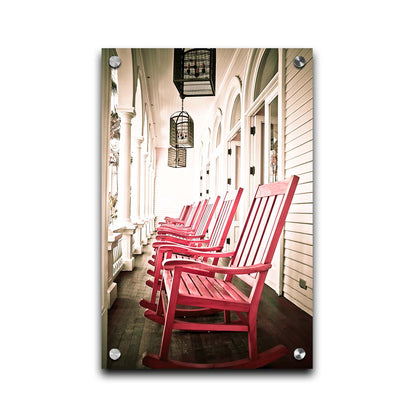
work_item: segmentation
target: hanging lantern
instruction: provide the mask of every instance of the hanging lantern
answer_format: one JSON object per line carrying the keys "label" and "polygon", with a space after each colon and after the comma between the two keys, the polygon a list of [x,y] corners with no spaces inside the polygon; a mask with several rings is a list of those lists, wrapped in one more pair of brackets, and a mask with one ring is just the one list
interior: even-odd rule
{"label": "hanging lantern", "polygon": [[174,64],[173,81],[180,94],[181,98],[190,97],[211,96],[215,95],[216,60],[216,49],[209,49],[205,48],[197,49],[182,49],[174,49]]}
{"label": "hanging lantern", "polygon": [[168,165],[169,167],[178,168],[186,167],[186,149],[184,148],[172,148],[172,147],[168,149]]}
{"label": "hanging lantern", "polygon": [[181,148],[185,147],[192,148],[194,147],[194,128],[193,121],[189,114],[183,110],[183,98],[182,101],[182,110],[175,113],[171,115],[170,120],[170,146],[177,148],[177,147]]}

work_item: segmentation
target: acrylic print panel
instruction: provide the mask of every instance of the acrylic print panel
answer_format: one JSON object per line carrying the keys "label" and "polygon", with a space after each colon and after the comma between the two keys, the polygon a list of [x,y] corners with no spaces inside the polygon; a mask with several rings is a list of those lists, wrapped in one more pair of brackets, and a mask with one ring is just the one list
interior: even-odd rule
{"label": "acrylic print panel", "polygon": [[[102,240],[101,310],[102,330],[102,367],[111,370],[182,368],[213,369],[218,368],[312,369],[313,272],[313,49],[219,49],[203,53],[185,49],[102,49],[102,168],[101,172]],[[175,150],[170,145],[170,116],[184,109],[193,120],[193,147],[182,148],[186,153],[186,162],[168,165],[168,154]],[[193,88],[202,80],[213,87],[215,95],[186,97],[180,93]],[[195,82],[187,90],[177,86],[182,82]]]}

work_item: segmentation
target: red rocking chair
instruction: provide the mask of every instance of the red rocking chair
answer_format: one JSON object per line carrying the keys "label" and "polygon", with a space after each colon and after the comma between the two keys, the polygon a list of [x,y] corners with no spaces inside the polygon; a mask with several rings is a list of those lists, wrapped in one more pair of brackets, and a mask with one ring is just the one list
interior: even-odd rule
{"label": "red rocking chair", "polygon": [[205,237],[212,218],[214,214],[218,204],[220,197],[219,195],[214,199],[210,198],[206,203],[204,202],[200,215],[200,220],[197,228],[195,230],[191,227],[187,228],[188,227],[175,228],[167,226],[158,228],[157,233],[157,239],[162,239],[166,236],[187,237],[201,238]]}
{"label": "red rocking chair", "polygon": [[[164,252],[159,252],[159,247],[168,245],[173,248],[178,247],[192,247],[196,248],[200,251],[217,252],[222,250],[241,197],[243,190],[244,189],[240,188],[236,191],[227,191],[225,195],[214,226],[211,234],[209,238],[203,239],[206,234],[206,228],[203,234],[197,234],[193,236],[182,235],[181,237],[172,235],[164,235],[156,237],[162,240],[154,243],[155,253],[148,262],[154,269],[149,269],[146,273],[153,277],[153,280],[147,280],[146,285],[152,288],[152,292],[150,301],[145,299],[140,300],[140,305],[147,309],[156,310],[156,298],[160,285],[162,277],[161,273],[164,256]],[[177,254],[171,251],[169,257],[186,257],[186,254]],[[217,264],[218,259],[214,259],[214,264]]]}
{"label": "red rocking chair", "polygon": [[168,233],[173,232],[186,232],[195,233],[201,221],[207,205],[208,199],[204,200],[194,204],[193,208],[195,207],[193,216],[191,220],[188,218],[187,222],[182,224],[181,222],[173,224],[168,224],[159,226],[156,231],[159,233],[164,232]]}
{"label": "red rocking chair", "polygon": [[[220,266],[194,260],[178,259],[168,259],[163,262],[163,277],[157,312],[147,310],[144,316],[164,326],[159,355],[146,354],[142,361],[145,366],[152,368],[192,369],[227,368],[248,369],[262,367],[286,355],[288,351],[284,345],[278,345],[259,354],[257,347],[257,312],[265,280],[292,201],[300,177],[292,176],[289,180],[259,186],[251,206],[235,250],[230,253],[204,253],[190,247],[176,248],[174,250],[189,256],[204,256],[214,259],[230,257],[229,266]],[[201,364],[170,360],[168,356],[172,333],[174,329],[189,331],[242,331],[248,333],[249,358],[222,363]],[[200,323],[177,319],[176,312],[179,304],[191,307],[208,308],[224,312],[224,323]],[[232,282],[233,278],[239,278],[251,287],[250,295],[246,296]],[[172,246],[163,245],[157,250],[168,253],[173,251]],[[216,273],[225,274],[224,279],[215,278]],[[231,321],[231,312],[235,313],[239,319]],[[167,297],[167,305],[165,305],[163,293]]]}
{"label": "red rocking chair", "polygon": [[179,216],[180,217],[175,218],[166,216],[164,221],[159,222],[158,226],[169,224],[180,223],[184,223],[186,219],[189,212],[189,210],[191,206],[189,205],[184,205]]}

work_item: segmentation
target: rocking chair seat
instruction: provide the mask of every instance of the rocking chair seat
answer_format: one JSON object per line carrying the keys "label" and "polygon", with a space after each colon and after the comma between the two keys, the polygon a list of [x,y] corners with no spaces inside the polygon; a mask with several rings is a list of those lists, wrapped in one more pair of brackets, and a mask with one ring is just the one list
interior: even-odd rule
{"label": "rocking chair seat", "polygon": [[[218,278],[184,272],[182,272],[179,287],[178,298],[177,303],[182,305],[206,307],[224,310],[237,310],[243,312],[247,312],[250,307],[249,298],[231,283]],[[164,271],[164,280],[168,297],[170,296],[172,285],[173,276],[171,271]]]}

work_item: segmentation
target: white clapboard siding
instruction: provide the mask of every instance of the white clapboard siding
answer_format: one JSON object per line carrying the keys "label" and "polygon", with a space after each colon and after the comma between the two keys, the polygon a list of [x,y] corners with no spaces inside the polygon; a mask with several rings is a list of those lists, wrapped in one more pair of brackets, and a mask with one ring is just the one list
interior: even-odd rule
{"label": "white clapboard siding", "polygon": [[307,132],[300,136],[296,137],[296,139],[286,143],[286,151],[289,151],[301,145],[302,144],[307,142],[313,139],[313,134],[312,130],[307,131]]}
{"label": "white clapboard siding", "polygon": [[313,289],[306,285],[306,289],[301,288],[298,284],[296,280],[288,278],[285,282],[286,289],[287,291],[289,287],[289,291],[294,297],[294,295],[298,295],[302,300],[302,302],[308,305],[312,306],[313,296]]}
{"label": "white clapboard siding", "polygon": [[291,150],[286,150],[286,154],[287,160],[290,160],[302,155],[310,152],[313,151],[313,144],[312,140],[302,144],[301,145],[296,147]]}
{"label": "white clapboard siding", "polygon": [[304,296],[303,296],[297,292],[294,291],[286,285],[284,285],[284,296],[290,301],[303,310],[313,316],[313,312],[312,308],[313,302]]}
{"label": "white clapboard siding", "polygon": [[[298,194],[300,191],[299,186],[303,184],[305,185],[312,182],[313,174],[312,170],[313,168],[313,162],[308,162],[310,163],[303,164],[295,167],[291,169],[286,169],[286,176],[288,177],[294,175],[301,175],[297,190]],[[305,176],[308,175],[308,178]]]}
{"label": "white clapboard siding", "polygon": [[287,221],[285,225],[286,232],[287,231],[291,231],[300,233],[304,233],[308,235],[312,235],[313,231],[313,224],[309,224],[293,223]]}
{"label": "white clapboard siding", "polygon": [[291,124],[295,121],[299,120],[300,119],[306,119],[307,122],[310,118],[306,116],[310,115],[313,111],[313,103],[312,98],[309,98],[303,105],[299,102],[295,105],[290,108],[286,113],[286,123]]}
{"label": "white clapboard siding", "polygon": [[[283,285],[283,294],[286,298],[311,315],[313,314],[313,90],[312,49],[288,49],[286,55],[285,102],[285,176],[298,175],[300,179],[287,219],[284,236]],[[293,59],[299,55],[306,59],[306,65],[300,70],[293,65]],[[301,288],[299,284],[300,278],[306,282],[306,289]]]}
{"label": "white clapboard siding", "polygon": [[313,121],[311,120],[297,128],[296,130],[289,132],[291,133],[286,132],[286,142],[288,143],[293,140],[298,138],[303,134],[307,133],[313,129]]}
{"label": "white clapboard siding", "polygon": [[297,286],[299,284],[299,280],[302,279],[306,281],[307,287],[309,287],[313,290],[313,279],[310,277],[302,274],[297,271],[286,266],[284,269],[284,272],[286,276],[296,282]]}
{"label": "white clapboard siding", "polygon": [[286,242],[289,241],[297,242],[307,244],[312,246],[313,244],[313,236],[308,234],[289,231],[288,231],[286,227],[285,240]]}
{"label": "white clapboard siding", "polygon": [[313,247],[311,244],[307,244],[300,242],[294,241],[287,239],[285,241],[285,248],[302,253],[306,255],[311,256],[313,255]]}
{"label": "white clapboard siding", "polygon": [[293,93],[291,97],[286,96],[288,97],[285,98],[290,99],[291,103],[290,106],[288,106],[286,110],[286,114],[292,114],[294,110],[295,110],[310,100],[310,94],[312,94],[312,86],[308,85],[305,85],[294,93]]}

